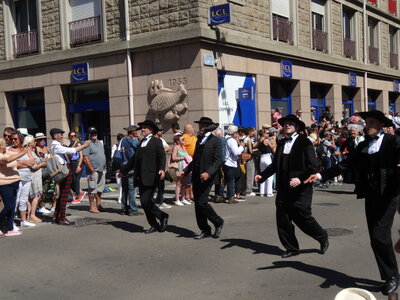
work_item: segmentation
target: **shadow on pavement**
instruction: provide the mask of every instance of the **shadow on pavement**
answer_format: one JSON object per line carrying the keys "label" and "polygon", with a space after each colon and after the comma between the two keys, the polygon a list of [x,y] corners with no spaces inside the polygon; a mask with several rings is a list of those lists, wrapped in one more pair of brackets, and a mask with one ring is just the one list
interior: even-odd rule
{"label": "shadow on pavement", "polygon": [[379,287],[381,283],[377,281],[362,278],[352,277],[341,272],[336,271],[331,269],[320,267],[307,264],[297,261],[277,261],[273,262],[273,266],[263,267],[258,268],[257,270],[267,270],[283,268],[292,268],[304,272],[318,276],[326,280],[319,285],[322,288],[328,288],[332,286],[336,286],[342,288],[356,287],[368,290],[372,292],[379,292]]}
{"label": "shadow on pavement", "polygon": [[135,233],[142,233],[144,229],[142,228],[144,227],[140,226],[130,223],[123,221],[112,221],[110,222],[104,223],[104,225],[110,225],[114,226],[114,227],[128,232]]}
{"label": "shadow on pavement", "polygon": [[333,194],[345,194],[349,195],[353,194],[355,195],[357,194],[352,191],[346,191],[334,190],[324,189],[320,189],[317,191],[321,191]]}
{"label": "shadow on pavement", "polygon": [[228,244],[220,248],[223,249],[230,248],[235,246],[247,249],[250,249],[254,251],[253,254],[259,254],[261,253],[273,255],[281,255],[283,252],[279,247],[271,245],[265,244],[260,243],[249,240],[243,239],[224,239],[220,241],[223,242],[227,242]]}
{"label": "shadow on pavement", "polygon": [[177,237],[194,238],[195,234],[194,232],[185,228],[180,227],[173,225],[168,225],[167,230],[167,232],[171,232],[172,233],[177,234]]}

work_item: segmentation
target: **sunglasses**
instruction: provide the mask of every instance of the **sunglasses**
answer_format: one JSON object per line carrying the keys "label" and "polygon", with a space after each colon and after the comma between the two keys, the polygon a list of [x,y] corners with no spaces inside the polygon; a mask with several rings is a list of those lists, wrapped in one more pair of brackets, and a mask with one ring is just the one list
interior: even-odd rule
{"label": "sunglasses", "polygon": [[15,141],[20,140],[17,138],[13,138],[10,140]]}
{"label": "sunglasses", "polygon": [[70,135],[71,139],[73,137],[76,137],[76,135]]}
{"label": "sunglasses", "polygon": [[11,135],[3,134],[4,139],[5,138],[7,138],[11,137]]}

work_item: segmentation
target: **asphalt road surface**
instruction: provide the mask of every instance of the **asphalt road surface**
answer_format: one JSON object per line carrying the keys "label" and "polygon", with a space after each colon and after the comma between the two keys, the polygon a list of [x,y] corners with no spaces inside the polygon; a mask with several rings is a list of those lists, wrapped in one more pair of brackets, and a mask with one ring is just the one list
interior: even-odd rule
{"label": "asphalt road surface", "polygon": [[[118,214],[119,206],[116,201],[117,193],[104,194],[106,211],[95,215],[87,212],[88,205],[87,200],[75,206],[69,205],[70,219],[78,221],[76,227],[66,227],[44,222],[33,228],[25,229],[23,235],[19,237],[0,239],[0,299],[227,299],[333,299],[342,288],[355,287],[368,289],[379,299],[387,299],[378,292],[378,286],[381,282],[376,264],[370,247],[364,212],[364,200],[358,200],[351,192],[354,186],[344,185],[314,191],[313,213],[318,222],[330,232],[330,247],[325,255],[318,254],[319,244],[296,228],[302,251],[300,255],[287,259],[280,258],[282,250],[276,231],[274,198],[247,197],[247,201],[235,205],[221,204],[212,204],[216,210],[225,220],[225,226],[220,239],[193,240],[193,235],[198,232],[195,220],[193,206],[176,207],[166,210],[170,215],[169,227],[166,233],[143,234],[142,230],[149,227],[144,216],[127,216]],[[395,241],[398,237],[399,221],[397,217],[392,232]],[[167,198],[173,197],[170,190]]]}

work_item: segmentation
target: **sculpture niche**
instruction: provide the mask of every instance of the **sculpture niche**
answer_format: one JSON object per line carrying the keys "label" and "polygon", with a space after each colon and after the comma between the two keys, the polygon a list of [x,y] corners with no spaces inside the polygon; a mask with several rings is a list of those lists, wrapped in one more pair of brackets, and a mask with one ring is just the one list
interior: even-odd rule
{"label": "sculpture niche", "polygon": [[187,95],[187,91],[183,84],[179,84],[178,89],[175,93],[171,89],[163,87],[163,82],[160,80],[151,81],[151,85],[149,89],[150,104],[148,113],[155,116],[155,122],[158,123],[164,122],[168,123],[177,122],[183,114],[187,111],[188,107],[187,103],[183,103]]}

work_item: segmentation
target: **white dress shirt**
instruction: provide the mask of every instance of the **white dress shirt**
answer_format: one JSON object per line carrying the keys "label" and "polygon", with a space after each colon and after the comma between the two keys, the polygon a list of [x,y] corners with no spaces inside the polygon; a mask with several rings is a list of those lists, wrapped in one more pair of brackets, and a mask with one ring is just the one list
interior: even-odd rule
{"label": "white dress shirt", "polygon": [[385,133],[381,132],[376,136],[379,138],[375,139],[372,139],[369,141],[368,154],[373,154],[379,152],[382,142],[384,135],[384,134]]}
{"label": "white dress shirt", "polygon": [[211,133],[212,132],[207,132],[202,139],[200,143],[200,145],[206,144],[205,143],[210,135]]}
{"label": "white dress shirt", "polygon": [[290,154],[292,147],[295,141],[299,135],[298,133],[294,133],[291,137],[291,140],[288,136],[288,138],[285,143],[283,153],[286,154]]}
{"label": "white dress shirt", "polygon": [[67,154],[74,154],[77,152],[75,148],[73,147],[66,147],[62,145],[61,144],[61,143],[55,140],[53,140],[51,145],[50,148],[51,153],[58,159],[59,163],[64,165],[70,162],[69,161]]}
{"label": "white dress shirt", "polygon": [[142,146],[140,147],[146,147],[150,139],[150,138],[154,135],[150,134],[145,137],[143,139],[140,145]]}

